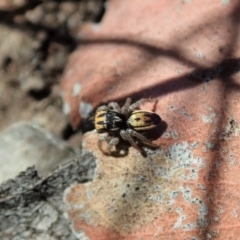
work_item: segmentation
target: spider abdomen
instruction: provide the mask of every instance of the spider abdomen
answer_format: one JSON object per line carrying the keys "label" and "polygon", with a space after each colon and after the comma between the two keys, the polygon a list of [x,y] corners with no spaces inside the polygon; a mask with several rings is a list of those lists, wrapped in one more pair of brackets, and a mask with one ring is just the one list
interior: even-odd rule
{"label": "spider abdomen", "polygon": [[133,129],[137,131],[142,131],[152,129],[154,128],[160,123],[161,119],[158,114],[157,114],[153,112],[141,110],[136,110],[138,111],[133,111],[127,121],[128,125]]}

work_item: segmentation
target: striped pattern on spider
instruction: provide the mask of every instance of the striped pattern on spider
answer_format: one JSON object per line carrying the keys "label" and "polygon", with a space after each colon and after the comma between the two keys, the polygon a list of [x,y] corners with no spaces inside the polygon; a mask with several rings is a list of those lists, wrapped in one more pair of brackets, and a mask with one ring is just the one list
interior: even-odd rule
{"label": "striped pattern on spider", "polygon": [[142,153],[144,152],[142,148],[136,143],[139,142],[154,148],[159,147],[154,144],[144,136],[140,132],[149,130],[157,127],[161,120],[160,116],[153,112],[142,110],[134,110],[137,108],[143,103],[149,101],[154,101],[149,99],[142,99],[132,104],[131,103],[131,98],[127,98],[125,104],[121,108],[117,102],[111,102],[107,105],[103,105],[97,108],[94,120],[95,129],[96,129],[98,133],[108,133],[108,135],[101,135],[98,142],[98,147],[104,152],[102,148],[102,142],[106,141],[108,145],[105,154],[111,154],[111,149],[119,143],[120,137],[124,140],[129,142],[131,145]]}

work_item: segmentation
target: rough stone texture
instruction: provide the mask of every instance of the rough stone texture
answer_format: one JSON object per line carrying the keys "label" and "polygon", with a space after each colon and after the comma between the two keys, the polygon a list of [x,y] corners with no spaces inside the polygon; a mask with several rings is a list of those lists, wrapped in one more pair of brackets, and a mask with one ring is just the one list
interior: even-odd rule
{"label": "rough stone texture", "polygon": [[[70,114],[72,126],[77,127],[81,120],[81,116],[86,117],[89,112],[102,102],[113,100],[124,101],[127,96],[133,96],[137,98],[148,97],[159,97],[165,106],[174,101],[191,99],[193,103],[202,98],[192,89],[207,88],[202,84],[213,79],[217,80],[214,84],[221,97],[220,86],[224,87],[226,83],[233,83],[232,75],[239,70],[239,46],[238,35],[235,34],[238,28],[239,21],[239,1],[215,1],[210,4],[203,4],[201,0],[195,1],[156,1],[152,0],[148,1],[135,0],[130,2],[113,0],[108,2],[107,11],[101,23],[85,25],[80,28],[78,37],[82,44],[72,55],[66,68],[62,81],[62,87],[65,104],[65,112]],[[202,89],[204,96],[209,95],[206,89]],[[211,99],[216,97],[211,94]]]}
{"label": "rough stone texture", "polygon": [[8,181],[0,186],[0,239],[6,240],[13,239],[41,239],[45,240],[48,239],[55,240],[53,239],[72,240],[77,239],[73,234],[70,228],[70,225],[64,216],[64,206],[62,200],[63,191],[72,184],[78,182],[84,183],[83,182],[91,180],[95,166],[94,158],[91,154],[87,153],[82,155],[80,159],[71,161],[67,164],[61,166],[53,172],[44,178],[40,178],[36,170],[32,167],[23,172],[14,179]]}
{"label": "rough stone texture", "polygon": [[0,163],[1,167],[0,172],[0,183],[16,176],[19,172],[23,171],[28,167],[35,165],[36,169],[40,176],[44,176],[50,172],[59,165],[67,162],[75,157],[80,153],[69,147],[65,142],[58,138],[53,135],[39,126],[31,122],[21,122],[13,125],[4,131],[0,133]]}
{"label": "rough stone texture", "polygon": [[[65,191],[65,202],[67,206],[67,213],[72,222],[74,234],[77,236],[83,233],[91,240],[124,239],[211,239],[214,235],[215,239],[237,238],[238,234],[239,210],[239,201],[240,197],[238,184],[239,180],[239,165],[235,159],[235,154],[224,147],[221,151],[213,145],[198,140],[197,136],[191,141],[178,141],[174,144],[169,144],[155,151],[146,149],[147,156],[143,157],[139,152],[131,147],[125,156],[106,156],[97,147],[98,134],[93,132],[84,135],[83,148],[93,152],[96,157],[97,165],[95,176],[93,182],[82,184],[74,184]],[[161,142],[169,141],[175,138],[166,134]],[[214,153],[219,155],[213,158]],[[227,229],[231,229],[230,233]]]}
{"label": "rough stone texture", "polygon": [[136,98],[157,98],[156,111],[167,124],[167,130],[155,143],[161,145],[161,150],[154,152],[149,151],[149,155],[144,159],[131,147],[127,156],[120,158],[104,156],[97,148],[97,136],[92,133],[85,136],[85,147],[92,150],[97,158],[98,166],[93,183],[74,185],[66,191],[65,201],[69,206],[68,216],[72,219],[75,234],[84,232],[90,240],[121,239],[221,239],[237,239],[239,235],[240,168],[239,161],[239,126],[240,118],[239,103],[240,65],[239,26],[239,1],[218,1],[204,2],[200,0],[192,1],[143,1],[139,0],[123,1],[112,0],[108,2],[108,9],[100,25],[84,25],[79,32],[79,38],[83,43],[72,56],[63,76],[62,85],[66,113],[70,114],[72,126],[77,127],[87,114],[102,102],[116,101],[123,102],[129,96]]}
{"label": "rough stone texture", "polygon": [[177,143],[165,150],[158,150],[154,151],[146,149],[147,157],[144,157],[134,149],[130,148],[128,154],[122,157],[105,156],[97,147],[96,142],[98,137],[97,133],[91,132],[84,135],[84,148],[94,152],[97,158],[97,167],[94,180],[93,182],[84,184],[75,184],[65,191],[65,201],[67,205],[68,215],[73,223],[73,228],[75,235],[83,231],[92,240],[101,239],[175,239],[181,233],[181,239],[187,238],[191,234],[192,237],[198,237],[200,232],[208,225],[207,212],[208,214],[208,208],[204,190],[199,187],[198,179],[203,167],[203,159],[192,154],[197,145],[189,145],[187,142]]}

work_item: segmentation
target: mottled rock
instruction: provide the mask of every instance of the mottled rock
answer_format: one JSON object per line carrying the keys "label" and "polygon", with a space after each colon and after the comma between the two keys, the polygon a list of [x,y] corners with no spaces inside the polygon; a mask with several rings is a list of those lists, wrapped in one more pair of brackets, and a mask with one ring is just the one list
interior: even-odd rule
{"label": "mottled rock", "polygon": [[167,124],[167,131],[154,142],[159,145],[160,150],[152,151],[144,158],[131,147],[125,157],[104,156],[97,148],[98,136],[92,132],[84,136],[84,147],[91,150],[97,159],[96,177],[92,183],[72,185],[65,193],[65,200],[69,208],[68,215],[72,221],[75,234],[83,232],[92,240],[99,239],[141,239],[145,240],[160,239],[237,239],[239,235],[240,168],[239,159],[239,131],[240,113],[239,109],[240,57],[239,25],[240,21],[240,1],[212,1],[205,4],[201,0],[189,1],[160,1],[150,0],[116,1],[108,1],[106,14],[100,24],[82,26],[78,33],[81,44],[71,57],[62,80],[62,90],[67,111],[70,115],[72,127],[77,127],[86,116],[86,111],[82,111],[81,105],[89,106],[94,109],[103,102],[116,101],[120,103],[130,96],[135,99],[148,98],[157,98],[156,112]]}
{"label": "mottled rock", "polygon": [[60,166],[54,171],[42,178],[38,176],[37,170],[33,167],[29,168],[20,174],[15,178],[7,181],[0,186],[0,239],[44,239],[73,240],[77,239],[72,232],[68,221],[64,215],[64,207],[62,199],[63,191],[68,187],[74,183],[81,182],[85,182],[91,180],[93,176],[95,166],[94,157],[89,153],[85,153],[79,157],[79,158]]}

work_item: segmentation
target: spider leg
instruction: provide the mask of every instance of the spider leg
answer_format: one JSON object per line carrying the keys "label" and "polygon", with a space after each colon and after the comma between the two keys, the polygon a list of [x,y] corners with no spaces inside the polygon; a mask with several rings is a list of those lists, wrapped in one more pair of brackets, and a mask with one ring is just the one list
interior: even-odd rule
{"label": "spider leg", "polygon": [[121,110],[122,114],[126,115],[127,114],[129,113],[129,107],[131,104],[131,98],[127,98],[126,101]]}
{"label": "spider leg", "polygon": [[110,102],[108,105],[108,107],[112,109],[112,110],[117,112],[120,113],[121,113],[121,109],[118,103],[116,102]]}
{"label": "spider leg", "polygon": [[101,151],[102,149],[102,142],[106,141],[107,142],[111,141],[110,140],[110,136],[106,135],[100,135],[99,139],[98,140],[98,146]]}
{"label": "spider leg", "polygon": [[141,99],[136,102],[130,105],[128,109],[130,110],[128,111],[132,111],[137,108],[142,104],[146,102],[156,102],[159,100],[155,99]]}
{"label": "spider leg", "polygon": [[119,138],[115,137],[111,139],[108,143],[107,149],[107,153],[109,153],[110,155],[112,147],[116,146],[119,142]]}
{"label": "spider leg", "polygon": [[159,146],[153,143],[141,134],[137,132],[132,129],[128,128],[130,129],[127,129],[126,131],[129,135],[134,137],[141,141],[143,143],[151,147],[158,148],[156,147],[160,147]]}
{"label": "spider leg", "polygon": [[138,150],[142,153],[143,153],[143,149],[140,148],[136,143],[129,133],[125,130],[121,130],[120,133],[121,136],[124,140],[129,142],[134,148]]}
{"label": "spider leg", "polygon": [[[108,135],[101,135],[99,138],[98,142],[98,146],[99,148],[103,153],[110,154],[111,152],[112,147],[116,145],[117,143],[118,145],[119,139],[120,138],[110,136]],[[102,148],[102,142],[103,142],[105,141],[107,142],[107,146],[106,153]]]}
{"label": "spider leg", "polygon": [[109,108],[105,105],[101,105],[103,106],[98,107],[96,111],[96,112],[99,111],[103,110],[107,110]]}

